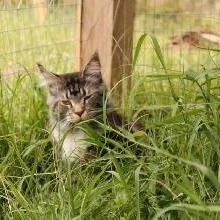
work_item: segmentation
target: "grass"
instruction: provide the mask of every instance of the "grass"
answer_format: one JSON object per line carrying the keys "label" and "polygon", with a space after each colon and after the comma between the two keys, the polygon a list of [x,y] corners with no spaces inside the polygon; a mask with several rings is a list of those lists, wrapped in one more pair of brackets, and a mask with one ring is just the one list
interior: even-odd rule
{"label": "grass", "polygon": [[[148,134],[138,133],[130,134],[122,130],[114,130],[118,135],[123,137],[122,141],[118,141],[106,136],[105,140],[89,129],[90,141],[107,150],[107,154],[87,164],[68,164],[61,161],[57,154],[58,147],[52,140],[47,117],[46,95],[44,89],[39,86],[39,81],[32,68],[35,62],[40,61],[55,71],[70,71],[73,64],[73,58],[74,40],[70,45],[54,43],[68,41],[74,37],[74,32],[69,25],[65,25],[33,28],[27,31],[18,31],[2,34],[0,43],[1,53],[0,65],[1,69],[0,94],[0,213],[1,219],[124,219],[220,219],[220,203],[220,169],[219,165],[220,157],[220,130],[219,55],[218,51],[192,49],[172,50],[165,49],[163,46],[172,30],[178,27],[178,19],[171,24],[167,31],[156,32],[156,36],[162,49],[157,45],[157,41],[147,35],[140,44],[140,38],[144,32],[151,33],[141,26],[143,18],[141,14],[137,19],[136,29],[142,29],[142,33],[136,33],[135,37],[136,53],[136,58],[132,90],[127,101],[126,114],[130,117],[140,117],[145,126],[149,130]],[[25,19],[22,25],[13,13],[1,11],[2,30],[35,25],[34,21],[30,21],[30,11],[16,11]],[[66,8],[54,8],[47,24],[62,23],[66,19],[71,22],[73,18]],[[20,74],[16,77],[5,77],[6,73],[18,70]],[[158,18],[156,24],[160,26],[167,21],[166,16]],[[196,24],[203,26],[204,20],[196,18]],[[183,28],[189,26],[189,22],[181,19]],[[217,23],[207,23],[212,28],[217,27]],[[24,66],[30,68],[27,72],[19,69]],[[103,129],[111,130],[113,129],[103,125]],[[25,47],[37,49],[22,50]],[[109,144],[113,145],[114,149],[109,149]],[[40,47],[48,44],[52,45],[47,47]],[[157,18],[150,17],[152,22]],[[9,53],[16,50],[21,52]]]}

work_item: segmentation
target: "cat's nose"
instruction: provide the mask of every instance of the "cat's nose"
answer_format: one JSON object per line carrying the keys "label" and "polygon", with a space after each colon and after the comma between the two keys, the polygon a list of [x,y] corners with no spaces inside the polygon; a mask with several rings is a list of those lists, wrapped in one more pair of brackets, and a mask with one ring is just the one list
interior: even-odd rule
{"label": "cat's nose", "polygon": [[81,117],[84,112],[84,110],[79,111],[74,113]]}

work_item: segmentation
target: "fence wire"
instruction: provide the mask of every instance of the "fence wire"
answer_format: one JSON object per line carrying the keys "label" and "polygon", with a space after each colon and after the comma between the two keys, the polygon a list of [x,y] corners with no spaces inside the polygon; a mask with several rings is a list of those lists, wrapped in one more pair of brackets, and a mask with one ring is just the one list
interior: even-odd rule
{"label": "fence wire", "polygon": [[22,1],[12,2],[9,3],[5,2],[5,4],[1,3],[0,14],[0,69],[3,75],[12,75],[23,70],[32,70],[38,62],[42,63],[50,68],[62,71],[73,68],[74,59],[75,41],[76,14],[76,5],[74,1],[64,2],[59,1],[55,3],[55,1],[49,1],[47,5],[30,3],[22,3]]}
{"label": "fence wire", "polygon": [[[182,1],[174,0],[144,0],[146,1],[137,0],[137,7],[135,25],[134,39],[136,40],[144,33],[155,35],[159,42],[165,58],[168,68],[178,72],[190,67],[198,70],[202,65],[211,64],[215,65],[219,60],[218,54],[211,54],[211,50],[209,51],[204,49],[218,49],[220,44],[220,2],[216,0],[208,0],[190,1],[186,0]],[[153,48],[149,41],[143,44],[142,57],[139,61],[140,71],[146,73],[146,68],[157,66],[155,64],[156,60],[154,56]]]}
{"label": "fence wire", "polygon": [[[77,1],[73,0],[59,1],[48,1],[47,7],[35,3],[38,1],[6,1],[2,1],[0,5],[0,69],[3,74],[13,74],[25,68],[33,68],[36,62],[41,62],[53,70],[62,71],[72,70],[75,56],[77,19],[76,17]],[[159,42],[164,55],[167,67],[170,71],[178,73],[184,69],[191,68],[198,70],[203,65],[213,68],[219,60],[218,54],[200,48],[219,48],[220,40],[220,2],[217,0],[201,0],[192,2],[188,0],[136,0],[136,12],[134,38],[134,50],[138,39],[144,33],[155,35]],[[161,67],[156,57],[150,40],[146,40],[141,51],[141,55],[138,60],[138,72],[145,75],[159,72]]]}

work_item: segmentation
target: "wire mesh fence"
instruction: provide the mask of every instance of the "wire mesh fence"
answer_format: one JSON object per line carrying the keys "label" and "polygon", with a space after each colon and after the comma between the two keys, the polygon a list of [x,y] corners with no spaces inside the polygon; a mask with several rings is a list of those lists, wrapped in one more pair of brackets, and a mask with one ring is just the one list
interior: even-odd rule
{"label": "wire mesh fence", "polygon": [[[23,69],[33,68],[36,62],[41,62],[48,66],[61,71],[71,70],[73,66],[75,53],[77,20],[77,1],[73,0],[59,1],[1,1],[0,17],[1,21],[0,28],[0,67],[3,74],[12,74],[18,72]],[[200,69],[202,64],[208,64],[210,68],[218,62],[218,55],[206,50],[202,49],[203,47],[218,48],[220,41],[219,27],[220,15],[220,3],[216,0],[202,0],[194,2],[187,0],[183,1],[165,0],[137,0],[134,39],[135,46],[138,38],[144,33],[153,34],[157,37],[166,59],[167,68],[175,72],[181,71],[190,67],[196,70]],[[138,72],[144,74],[151,74],[161,68],[155,55],[150,41],[146,41],[143,46],[141,55],[138,60]]]}
{"label": "wire mesh fence", "polygon": [[74,58],[75,38],[76,12],[76,6],[75,2],[58,2],[50,1],[45,5],[41,3],[39,4],[33,1],[33,3],[27,3],[21,1],[17,2],[11,2],[7,4],[1,4],[0,15],[1,24],[0,25],[0,64],[1,72],[6,75],[14,74],[23,70],[31,69],[35,66],[36,62],[41,62],[56,69],[60,67],[60,69],[69,69],[73,66]]}
{"label": "wire mesh fence", "polygon": [[[154,35],[157,39],[161,48],[166,68],[166,73],[160,62],[153,46],[151,39],[147,37],[143,44],[136,69],[136,74],[141,77],[137,86],[139,92],[135,100],[139,100],[140,106],[143,106],[143,99],[148,106],[153,104],[160,105],[166,105],[174,102],[170,86],[172,86],[176,96],[181,97],[189,102],[195,102],[195,98],[196,90],[194,85],[189,82],[183,81],[183,74],[194,76],[198,79],[208,73],[212,78],[212,73],[217,74],[219,65],[219,59],[220,31],[219,24],[220,13],[219,2],[209,0],[193,1],[156,0],[148,1],[137,1],[137,8],[136,13],[134,37],[136,46],[138,38],[145,33],[149,35]],[[214,93],[218,93],[219,80],[214,81],[216,88]],[[163,78],[167,73],[170,77],[171,85],[167,77]]]}
{"label": "wire mesh fence", "polygon": [[[155,0],[153,1],[139,1],[139,12],[137,10],[135,30],[135,39],[143,33],[154,34],[157,38],[164,53],[169,59],[169,66],[177,70],[179,70],[190,65],[191,66],[199,68],[202,63],[203,65],[206,58],[207,58],[208,52],[203,49],[206,48],[218,48],[220,43],[219,24],[220,13],[219,6],[220,5],[218,1],[203,0],[194,2],[188,1]],[[143,65],[152,65],[153,60],[145,58],[139,63]],[[153,48],[148,44],[145,44],[145,54],[151,55],[153,51],[148,51]]]}

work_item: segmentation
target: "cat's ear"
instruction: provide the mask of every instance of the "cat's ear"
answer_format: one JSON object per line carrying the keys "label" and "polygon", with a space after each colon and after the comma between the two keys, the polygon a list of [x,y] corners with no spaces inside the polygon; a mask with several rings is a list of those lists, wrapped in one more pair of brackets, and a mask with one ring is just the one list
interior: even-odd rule
{"label": "cat's ear", "polygon": [[42,64],[38,63],[37,64],[38,68],[40,72],[43,76],[44,80],[45,80],[47,85],[54,84],[54,83],[58,83],[60,80],[60,79],[59,75],[53,73],[47,70]]}
{"label": "cat's ear", "polygon": [[101,66],[99,57],[98,52],[95,52],[85,67],[84,72],[83,70],[83,74],[94,74],[101,75]]}
{"label": "cat's ear", "polygon": [[87,85],[92,86],[92,85],[94,86],[101,85],[103,82],[101,72],[101,66],[99,56],[97,52],[95,52],[93,56],[92,56],[90,60],[85,67],[85,68],[82,73],[83,77],[85,77],[86,81],[87,81]]}
{"label": "cat's ear", "polygon": [[38,63],[37,65],[39,70],[43,77],[42,78],[43,83],[41,84],[45,85],[46,84],[51,95],[56,95],[59,90],[62,86],[61,80],[62,81],[60,76],[49,71],[42,65]]}

